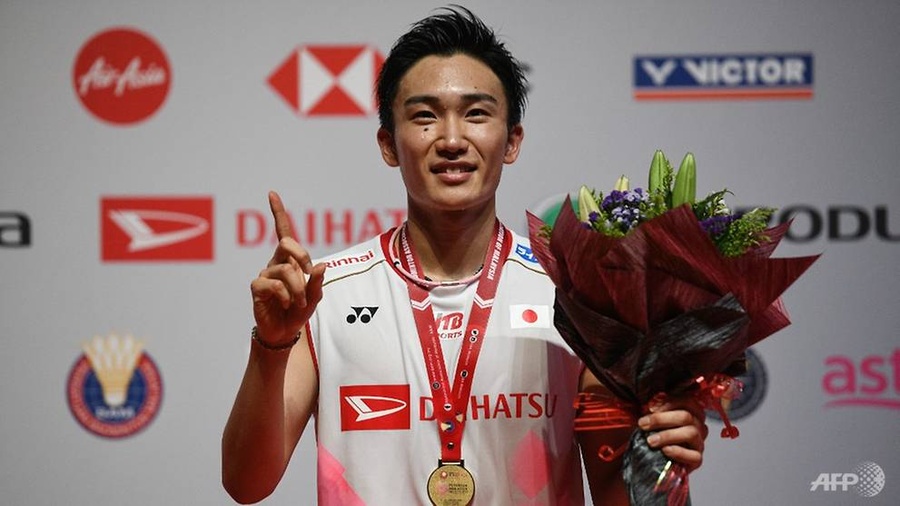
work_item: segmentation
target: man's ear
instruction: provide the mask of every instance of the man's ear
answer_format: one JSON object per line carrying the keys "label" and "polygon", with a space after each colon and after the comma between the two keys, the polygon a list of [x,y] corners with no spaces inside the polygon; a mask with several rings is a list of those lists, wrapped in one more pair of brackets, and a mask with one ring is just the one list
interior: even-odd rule
{"label": "man's ear", "polygon": [[383,127],[380,127],[377,132],[377,140],[383,159],[388,166],[395,167],[399,166],[399,161],[397,156],[396,149],[392,133]]}
{"label": "man's ear", "polygon": [[524,136],[524,130],[521,123],[515,125],[509,130],[506,147],[503,160],[504,164],[512,164],[518,157]]}

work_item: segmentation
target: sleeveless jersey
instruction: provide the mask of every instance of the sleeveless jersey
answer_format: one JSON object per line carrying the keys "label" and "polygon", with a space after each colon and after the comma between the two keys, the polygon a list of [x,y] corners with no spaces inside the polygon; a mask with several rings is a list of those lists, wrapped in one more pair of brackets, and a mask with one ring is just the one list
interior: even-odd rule
{"label": "sleeveless jersey", "polygon": [[[323,296],[307,329],[319,380],[318,406],[315,415],[318,455],[318,492],[320,505],[429,505],[425,486],[441,455],[434,403],[405,278],[392,267],[390,252],[392,231],[383,235],[324,259],[327,269]],[[582,364],[553,327],[554,288],[532,254],[527,240],[512,233],[513,246],[505,262],[485,334],[468,401],[461,456],[475,480],[474,505],[584,504],[580,458],[573,430],[575,400]],[[452,338],[465,315],[434,311],[440,336]],[[457,357],[446,357],[450,374]]]}

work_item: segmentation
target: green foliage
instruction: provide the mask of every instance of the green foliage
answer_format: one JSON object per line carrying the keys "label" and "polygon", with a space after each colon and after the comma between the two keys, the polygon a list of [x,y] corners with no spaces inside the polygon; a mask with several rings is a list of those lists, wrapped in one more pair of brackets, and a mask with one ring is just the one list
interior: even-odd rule
{"label": "green foliage", "polygon": [[729,225],[723,233],[712,238],[720,252],[727,257],[741,256],[749,249],[771,239],[764,234],[775,208],[757,208],[744,214]]}

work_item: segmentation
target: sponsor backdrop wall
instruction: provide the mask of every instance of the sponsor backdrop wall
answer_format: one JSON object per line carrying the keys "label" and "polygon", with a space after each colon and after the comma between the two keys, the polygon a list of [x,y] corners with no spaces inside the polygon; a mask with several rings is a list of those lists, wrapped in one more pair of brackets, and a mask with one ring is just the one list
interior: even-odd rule
{"label": "sponsor backdrop wall", "polygon": [[[317,256],[335,251],[403,221],[404,196],[397,172],[383,164],[376,149],[371,87],[374,73],[395,37],[436,6],[415,2],[168,2],[1,2],[0,7],[0,331],[4,342],[0,360],[0,502],[7,504],[230,504],[219,476],[220,436],[248,354],[251,319],[249,282],[267,262],[273,245],[265,192],[280,190],[300,238]],[[899,272],[900,208],[897,163],[899,159],[900,4],[892,0],[693,2],[471,2],[470,6],[496,28],[528,67],[531,90],[523,154],[505,173],[499,211],[509,226],[525,233],[525,208],[544,214],[581,183],[608,189],[622,172],[641,182],[657,147],[676,162],[689,150],[697,155],[700,193],[728,186],[734,204],[778,206],[777,221],[796,218],[776,256],[825,253],[784,298],[795,323],[754,348],[746,394],[734,409],[741,438],[721,441],[714,419],[704,467],[691,477],[695,504],[896,504],[900,486],[897,428],[900,413]],[[309,430],[269,505],[315,503],[314,433]]]}

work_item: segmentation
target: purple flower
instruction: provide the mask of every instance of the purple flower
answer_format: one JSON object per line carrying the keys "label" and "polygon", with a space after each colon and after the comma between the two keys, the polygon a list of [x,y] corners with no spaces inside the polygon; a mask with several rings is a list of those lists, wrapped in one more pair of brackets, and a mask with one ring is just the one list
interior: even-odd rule
{"label": "purple flower", "polygon": [[739,214],[732,214],[730,215],[723,215],[713,216],[704,220],[700,221],[700,225],[710,236],[714,237],[720,235],[725,232],[730,224],[739,218]]}

